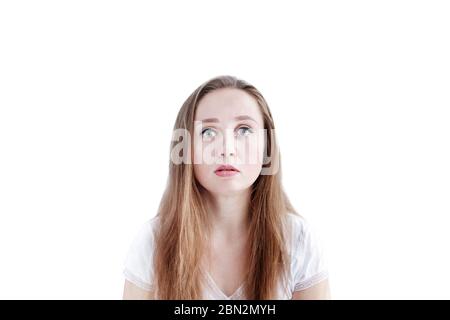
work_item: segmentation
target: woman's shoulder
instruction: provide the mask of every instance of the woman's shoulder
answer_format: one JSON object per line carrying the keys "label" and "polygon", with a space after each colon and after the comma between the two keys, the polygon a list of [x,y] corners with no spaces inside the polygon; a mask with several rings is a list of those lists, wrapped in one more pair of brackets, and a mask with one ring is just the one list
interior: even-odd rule
{"label": "woman's shoulder", "polygon": [[153,278],[153,260],[155,232],[159,222],[159,217],[155,216],[143,222],[138,229],[129,247],[124,263],[124,268],[123,273],[126,279],[138,286],[146,290],[150,290],[152,288]]}
{"label": "woman's shoulder", "polygon": [[291,257],[293,258],[291,261],[291,270],[293,277],[293,286],[292,291],[303,290],[319,282],[328,276],[326,257],[325,251],[321,239],[316,232],[315,228],[311,222],[303,216],[295,213],[289,213],[287,216],[293,231],[293,236],[291,242]]}
{"label": "woman's shoulder", "polygon": [[293,231],[294,235],[298,237],[303,235],[310,230],[311,226],[308,220],[303,216],[295,212],[288,212],[286,215],[287,224],[291,229]]}
{"label": "woman's shoulder", "polygon": [[311,244],[315,246],[319,244],[319,239],[312,224],[308,219],[301,215],[295,212],[289,212],[286,216],[288,229],[288,233],[290,237],[291,253],[297,255],[300,251],[304,250],[306,245]]}
{"label": "woman's shoulder", "polygon": [[144,221],[138,228],[137,232],[135,232],[131,247],[135,250],[139,250],[144,252],[147,254],[153,250],[153,246],[155,237],[155,233],[157,229],[159,222],[159,217],[155,216]]}
{"label": "woman's shoulder", "polygon": [[155,216],[148,219],[143,223],[142,228],[152,231],[156,230],[160,221],[160,217],[159,216]]}

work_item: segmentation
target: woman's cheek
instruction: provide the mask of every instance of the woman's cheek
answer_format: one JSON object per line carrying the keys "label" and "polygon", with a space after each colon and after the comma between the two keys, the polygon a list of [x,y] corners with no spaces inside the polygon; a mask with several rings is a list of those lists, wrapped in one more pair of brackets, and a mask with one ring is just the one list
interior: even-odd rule
{"label": "woman's cheek", "polygon": [[203,164],[195,164],[194,167],[194,172],[195,178],[199,181],[202,186],[208,189],[207,186],[208,186],[208,182],[211,178],[209,175],[208,166]]}
{"label": "woman's cheek", "polygon": [[198,144],[194,144],[194,164],[201,164],[202,162],[202,151]]}
{"label": "woman's cheek", "polygon": [[237,153],[239,159],[239,163],[243,165],[262,165],[263,157],[263,150],[258,143],[257,137],[253,136],[237,144],[238,148]]}

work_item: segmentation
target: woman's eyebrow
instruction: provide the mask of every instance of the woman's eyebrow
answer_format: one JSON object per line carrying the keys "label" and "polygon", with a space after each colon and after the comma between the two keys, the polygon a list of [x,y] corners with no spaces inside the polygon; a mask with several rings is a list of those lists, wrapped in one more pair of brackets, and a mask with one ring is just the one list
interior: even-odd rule
{"label": "woman's eyebrow", "polygon": [[[237,116],[233,119],[238,120],[250,120],[256,122],[253,118],[247,115],[240,115],[242,116]],[[219,122],[219,119],[217,118],[207,118],[200,121],[204,122]]]}

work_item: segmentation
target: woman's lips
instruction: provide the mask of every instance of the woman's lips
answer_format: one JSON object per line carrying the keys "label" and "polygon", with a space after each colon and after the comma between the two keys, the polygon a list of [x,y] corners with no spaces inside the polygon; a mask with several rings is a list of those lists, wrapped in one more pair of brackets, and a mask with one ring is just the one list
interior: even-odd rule
{"label": "woman's lips", "polygon": [[233,176],[239,173],[239,170],[234,167],[230,165],[221,165],[214,171],[216,175],[223,177],[226,177]]}
{"label": "woman's lips", "polygon": [[239,171],[231,170],[219,170],[215,171],[215,174],[221,177],[224,177],[233,176],[239,173],[237,172]]}

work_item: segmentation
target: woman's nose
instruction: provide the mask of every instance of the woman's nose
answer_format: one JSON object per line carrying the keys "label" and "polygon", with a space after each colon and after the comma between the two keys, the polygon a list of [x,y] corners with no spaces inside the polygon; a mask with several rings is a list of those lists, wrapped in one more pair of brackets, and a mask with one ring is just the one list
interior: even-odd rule
{"label": "woman's nose", "polygon": [[219,154],[222,156],[228,155],[230,156],[234,156],[236,151],[235,150],[235,141],[234,132],[231,130],[227,130],[223,136],[222,137],[223,141],[222,142],[222,147],[220,151],[219,149]]}

